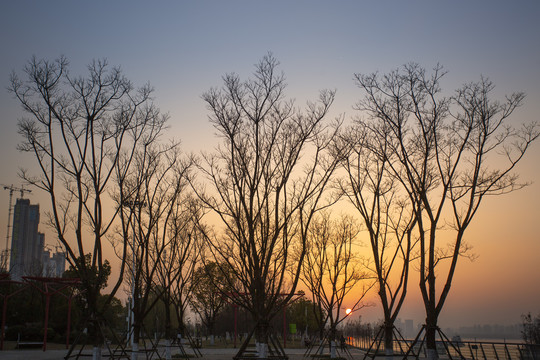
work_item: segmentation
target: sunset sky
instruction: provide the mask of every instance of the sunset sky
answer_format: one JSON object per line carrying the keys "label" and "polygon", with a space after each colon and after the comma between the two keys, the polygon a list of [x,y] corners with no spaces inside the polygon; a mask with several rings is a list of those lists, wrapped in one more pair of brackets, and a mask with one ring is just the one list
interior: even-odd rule
{"label": "sunset sky", "polygon": [[[85,75],[86,65],[93,59],[107,58],[111,65],[120,65],[126,75],[136,86],[149,82],[155,89],[155,103],[171,117],[169,135],[181,140],[185,151],[211,150],[216,141],[201,94],[212,87],[221,85],[221,77],[228,72],[237,72],[243,79],[251,74],[257,61],[270,51],[279,61],[289,84],[287,94],[301,106],[307,100],[316,99],[320,89],[337,89],[337,95],[330,117],[343,114],[347,120],[358,114],[351,108],[362,94],[353,81],[353,73],[387,72],[408,62],[416,62],[429,69],[441,63],[448,72],[442,83],[448,94],[463,83],[478,80],[481,75],[489,77],[496,85],[495,95],[503,100],[505,94],[523,90],[527,97],[511,120],[516,123],[540,121],[540,2],[535,0],[512,2],[504,0],[465,1],[253,1],[43,1],[0,1],[0,152],[0,184],[22,185],[17,175],[19,167],[32,167],[32,158],[15,150],[19,140],[16,123],[23,114],[18,103],[6,89],[12,70],[19,72],[33,55],[52,60],[64,54],[69,61],[71,74]],[[507,196],[487,199],[466,235],[479,258],[473,262],[463,259],[458,268],[454,285],[440,320],[442,327],[481,324],[515,324],[525,312],[540,314],[540,144],[538,140],[517,169],[523,181],[532,183],[525,189]],[[417,290],[418,274],[412,273],[410,295],[400,318],[419,322],[424,318],[422,304]],[[0,194],[0,248],[4,250],[9,193],[4,189]],[[44,211],[48,209],[47,198],[35,191],[28,197]],[[365,320],[379,319],[378,307],[364,313]],[[53,234],[42,226],[49,243],[54,244]]]}

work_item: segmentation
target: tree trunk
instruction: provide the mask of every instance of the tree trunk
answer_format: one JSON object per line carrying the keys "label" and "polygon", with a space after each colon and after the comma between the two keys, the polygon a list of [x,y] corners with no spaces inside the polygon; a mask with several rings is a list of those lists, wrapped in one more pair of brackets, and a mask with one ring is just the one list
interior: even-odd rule
{"label": "tree trunk", "polygon": [[165,356],[166,360],[170,360],[172,359],[171,348],[171,341],[172,337],[171,330],[171,320],[170,301],[168,301],[168,297],[164,297],[167,299],[164,301],[165,307],[165,330],[166,348],[166,352]]}
{"label": "tree trunk", "polygon": [[134,342],[132,347],[131,356],[131,360],[137,360],[138,358],[138,342]]}
{"label": "tree trunk", "polygon": [[438,359],[437,344],[436,345],[437,323],[437,316],[429,311],[426,320],[426,342],[427,356],[428,360],[434,360]]}
{"label": "tree trunk", "polygon": [[168,338],[166,340],[166,349],[165,358],[166,360],[170,360],[172,359],[171,346],[171,340],[172,339]]}
{"label": "tree trunk", "polygon": [[183,337],[185,337],[185,331],[184,316],[183,308],[182,310],[181,304],[175,304],[175,311],[177,319],[178,325],[178,333]]}
{"label": "tree trunk", "polygon": [[266,359],[268,355],[268,347],[269,329],[269,325],[267,321],[259,321],[255,333],[257,354],[257,358],[262,359]]}
{"label": "tree trunk", "polygon": [[336,350],[336,335],[337,333],[335,325],[332,325],[329,332],[329,337],[328,341],[329,341],[330,354],[330,358],[334,359],[335,358],[337,357]]}
{"label": "tree trunk", "polygon": [[389,319],[387,319],[384,324],[384,340],[385,352],[386,360],[392,360],[393,358],[393,332],[394,326],[393,322]]}
{"label": "tree trunk", "polygon": [[210,320],[208,323],[208,331],[210,338],[210,345],[213,346],[215,345],[215,338],[214,334],[215,320]]}
{"label": "tree trunk", "polygon": [[168,341],[172,338],[171,329],[171,319],[170,302],[166,296],[166,300],[164,300],[165,312],[165,337]]}
{"label": "tree trunk", "polygon": [[133,325],[133,335],[132,333],[133,338],[133,342],[131,356],[131,360],[137,360],[138,358],[138,348],[140,337],[140,324],[138,320],[136,320]]}
{"label": "tree trunk", "polygon": [[92,343],[94,348],[101,348],[101,347],[103,343],[101,334],[99,330],[99,325],[97,317],[96,319],[96,314],[92,314],[91,316],[90,314],[90,320],[88,326],[88,335],[91,340]]}
{"label": "tree trunk", "polygon": [[88,294],[86,298],[87,304],[87,308],[86,308],[88,319],[89,319],[87,327],[88,333],[89,338],[93,345],[92,356],[93,360],[101,360],[102,357],[101,352],[101,348],[104,342],[103,335],[100,329],[100,323],[101,317],[98,313],[97,308],[97,298],[99,295],[99,291],[97,296],[94,291],[91,294],[91,290],[86,293]]}
{"label": "tree trunk", "polygon": [[102,359],[101,352],[101,347],[94,346],[93,348],[92,355],[92,360],[100,360]]}
{"label": "tree trunk", "polygon": [[337,358],[336,347],[336,341],[334,340],[330,340],[330,358],[334,359]]}

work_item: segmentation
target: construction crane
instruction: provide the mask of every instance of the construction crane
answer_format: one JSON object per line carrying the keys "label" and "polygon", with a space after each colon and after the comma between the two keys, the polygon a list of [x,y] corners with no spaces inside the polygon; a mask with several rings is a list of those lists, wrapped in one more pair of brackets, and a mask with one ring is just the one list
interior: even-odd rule
{"label": "construction crane", "polygon": [[7,271],[7,260],[9,252],[8,248],[9,244],[10,228],[12,227],[11,221],[12,213],[13,206],[12,205],[13,191],[20,191],[20,198],[23,198],[25,192],[29,193],[32,191],[29,189],[25,189],[24,186],[19,188],[12,185],[2,185],[5,190],[9,190],[9,201],[8,218],[6,238],[6,245],[3,257],[1,266]]}

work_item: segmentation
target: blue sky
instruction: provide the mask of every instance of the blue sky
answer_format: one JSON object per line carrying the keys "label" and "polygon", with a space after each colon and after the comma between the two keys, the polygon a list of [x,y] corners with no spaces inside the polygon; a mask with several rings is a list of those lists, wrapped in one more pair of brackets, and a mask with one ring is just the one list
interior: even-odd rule
{"label": "blue sky", "polygon": [[[321,88],[337,89],[337,98],[332,111],[333,117],[344,113],[347,119],[355,115],[352,107],[361,94],[352,81],[354,73],[386,72],[412,60],[430,68],[440,62],[449,72],[442,84],[449,90],[485,75],[495,81],[497,97],[515,91],[524,91],[527,95],[524,106],[516,113],[515,122],[539,120],[540,107],[540,1],[526,1],[239,1],[6,1],[0,2],[0,84],[6,89],[11,71],[20,71],[31,56],[53,59],[63,54],[70,60],[72,74],[83,74],[86,66],[92,59],[107,58],[112,65],[120,65],[128,78],[138,85],[150,82],[155,88],[155,101],[163,111],[170,114],[171,135],[181,140],[188,151],[210,150],[215,142],[201,94],[213,86],[219,86],[224,73],[237,72],[244,78],[250,74],[255,63],[270,50],[279,60],[289,83],[288,93],[301,107],[307,100],[316,98]],[[523,269],[500,270],[490,251],[493,246],[508,246],[504,239],[492,238],[502,233],[517,237],[515,251],[540,254],[540,239],[534,226],[539,217],[540,146],[536,143],[519,170],[525,180],[535,182],[526,189],[500,201],[496,199],[482,214],[477,226],[479,260],[463,268],[481,275],[479,283],[486,283],[494,278],[524,278],[533,283],[540,284],[540,276],[534,272],[536,256],[522,255],[511,261],[521,261]],[[481,290],[483,295],[465,307],[458,296],[449,300],[450,311],[470,313],[467,324],[478,322],[519,322],[519,314],[528,311],[539,313],[540,292],[517,286],[508,288],[504,302],[520,304],[504,317],[486,309],[501,309],[503,299],[488,306],[480,304],[501,289],[494,285]],[[0,93],[0,142],[1,184],[18,184],[17,171],[20,166],[30,166],[31,159],[17,152],[16,120],[23,115],[17,102],[3,89]],[[8,195],[6,191],[0,193],[0,236],[6,227]],[[486,223],[501,216],[493,235],[485,235]],[[457,280],[466,284],[470,274],[463,272]],[[449,316],[442,320],[453,326],[456,320]],[[509,215],[500,209],[522,209]],[[422,316],[410,305],[410,316]],[[456,294],[463,290],[456,284]]]}

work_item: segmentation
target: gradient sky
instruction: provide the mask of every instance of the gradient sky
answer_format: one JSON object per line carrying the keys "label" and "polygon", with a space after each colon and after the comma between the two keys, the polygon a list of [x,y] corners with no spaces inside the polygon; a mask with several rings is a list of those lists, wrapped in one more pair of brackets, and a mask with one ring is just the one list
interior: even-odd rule
{"label": "gradient sky", "polygon": [[[287,77],[289,95],[301,106],[307,100],[316,98],[321,88],[338,89],[331,116],[343,114],[349,119],[356,113],[351,108],[361,94],[352,81],[353,73],[387,72],[407,62],[417,62],[429,69],[440,62],[449,72],[443,83],[445,89],[451,90],[466,82],[478,80],[481,75],[488,76],[496,85],[496,96],[523,90],[528,96],[513,118],[516,123],[538,121],[540,109],[540,2],[535,0],[514,2],[506,1],[243,1],[7,1],[0,1],[0,123],[0,183],[20,185],[17,173],[20,166],[31,167],[31,158],[17,152],[17,120],[23,115],[19,105],[6,90],[11,70],[20,71],[31,56],[52,59],[64,54],[70,62],[71,74],[82,74],[91,59],[107,58],[112,65],[120,65],[128,78],[138,85],[150,82],[155,88],[155,101],[162,110],[170,114],[171,135],[183,142],[183,148],[188,151],[211,150],[215,141],[213,129],[207,120],[208,113],[200,95],[213,86],[221,86],[221,76],[228,72],[237,72],[244,78],[252,72],[254,64],[269,51],[278,58]],[[533,183],[528,187],[509,196],[487,199],[466,235],[479,257],[473,264],[464,259],[458,268],[454,285],[441,319],[442,327],[488,323],[512,324],[520,322],[520,315],[527,312],[540,313],[540,236],[538,232],[540,217],[540,144],[536,143],[518,168],[523,180]],[[417,289],[418,278],[413,273],[410,295],[401,317],[419,322],[425,317]],[[0,192],[0,247],[4,249],[8,202],[8,191]],[[46,209],[46,199],[35,192],[29,197]],[[368,320],[379,318],[375,307],[363,315]],[[49,243],[54,237],[47,231]]]}

